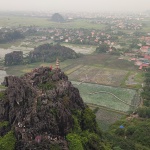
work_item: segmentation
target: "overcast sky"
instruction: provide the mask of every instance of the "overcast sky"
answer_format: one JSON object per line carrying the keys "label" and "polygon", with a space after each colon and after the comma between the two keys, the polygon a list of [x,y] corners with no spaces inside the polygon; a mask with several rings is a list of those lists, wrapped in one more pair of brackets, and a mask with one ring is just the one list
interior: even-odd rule
{"label": "overcast sky", "polygon": [[49,10],[62,11],[139,11],[150,10],[150,0],[0,0],[0,10],[17,10],[21,11],[28,10],[45,11]]}

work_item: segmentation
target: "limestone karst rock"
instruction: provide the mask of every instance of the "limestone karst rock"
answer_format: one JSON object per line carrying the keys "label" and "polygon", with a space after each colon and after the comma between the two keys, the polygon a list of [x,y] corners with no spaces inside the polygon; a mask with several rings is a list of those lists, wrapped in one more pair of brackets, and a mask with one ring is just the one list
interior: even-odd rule
{"label": "limestone karst rock", "polygon": [[14,65],[22,64],[23,62],[23,52],[21,51],[14,51],[5,55],[5,65],[9,66]]}
{"label": "limestone karst rock", "polygon": [[65,21],[63,17],[61,17],[63,16],[58,13],[56,13],[52,15],[51,20],[55,22],[64,22]]}
{"label": "limestone karst rock", "polygon": [[[31,72],[24,75],[20,77],[12,76],[5,77],[3,84],[7,87],[3,92],[3,97],[0,101],[0,122],[8,121],[9,125],[8,128],[0,128],[0,132],[1,136],[3,135],[11,129],[14,129],[15,134],[17,141],[15,150],[38,149],[49,149],[49,144],[58,144],[62,149],[68,149],[67,143],[64,137],[72,130],[74,122],[72,116],[72,111],[75,110],[83,111],[86,107],[82,100],[82,98],[80,97],[78,89],[73,86],[66,75],[59,69],[52,70],[48,67],[41,67],[35,69]],[[40,146],[37,144],[40,143]]]}

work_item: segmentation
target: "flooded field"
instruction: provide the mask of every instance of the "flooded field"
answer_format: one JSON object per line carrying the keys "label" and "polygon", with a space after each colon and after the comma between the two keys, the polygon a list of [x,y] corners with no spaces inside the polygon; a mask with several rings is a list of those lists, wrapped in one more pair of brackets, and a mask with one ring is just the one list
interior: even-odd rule
{"label": "flooded field", "polygon": [[66,44],[62,43],[64,44],[61,44],[72,49],[77,53],[88,54],[90,54],[94,52],[96,48],[95,46],[90,46],[84,45],[86,46],[82,45],[84,46],[80,45]]}
{"label": "flooded field", "polygon": [[4,81],[4,77],[8,75],[7,74],[6,71],[2,70],[0,70],[0,84]]}

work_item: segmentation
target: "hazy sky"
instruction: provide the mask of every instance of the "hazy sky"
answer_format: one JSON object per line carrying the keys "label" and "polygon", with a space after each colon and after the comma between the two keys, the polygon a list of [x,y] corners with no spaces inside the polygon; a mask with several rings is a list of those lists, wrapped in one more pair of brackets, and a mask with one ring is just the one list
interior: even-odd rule
{"label": "hazy sky", "polygon": [[39,11],[42,10],[46,10],[65,11],[107,11],[130,11],[142,11],[150,9],[150,0],[0,0],[0,10],[35,10]]}

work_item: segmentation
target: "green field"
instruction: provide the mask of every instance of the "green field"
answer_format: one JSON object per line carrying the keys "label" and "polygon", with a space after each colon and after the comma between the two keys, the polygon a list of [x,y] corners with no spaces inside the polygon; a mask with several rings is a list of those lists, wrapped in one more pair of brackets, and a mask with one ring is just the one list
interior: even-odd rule
{"label": "green field", "polygon": [[125,114],[114,112],[116,111],[111,111],[102,107],[98,107],[93,105],[88,105],[92,110],[97,109],[96,114],[95,112],[97,122],[101,129],[106,130],[110,127],[109,126],[121,118],[125,116]]}
{"label": "green field", "polygon": [[[99,85],[98,84],[84,83],[72,81],[73,85],[77,87],[79,89],[82,99],[83,97],[84,102],[93,104],[98,105],[109,108],[115,110],[126,112],[133,110],[139,105],[139,101],[138,92],[137,94],[136,90],[123,88],[107,86]],[[104,91],[105,91],[113,94],[122,100],[123,101],[121,101],[117,99],[113,96],[107,93],[98,93],[103,91]],[[95,93],[93,92],[99,92],[96,94],[92,94],[90,93]],[[136,107],[131,106],[129,105],[133,105]],[[124,101],[125,103],[121,102]],[[128,104],[125,104],[126,103]]]}
{"label": "green field", "polygon": [[81,67],[70,74],[69,77],[70,80],[80,81],[83,82],[81,81],[96,83],[106,85],[120,86],[120,85],[122,81],[125,77],[128,72],[128,71],[121,70],[117,70],[117,71],[114,69],[107,68],[103,68],[91,66],[88,66],[84,65],[86,66],[81,66]]}
{"label": "green field", "polygon": [[77,28],[94,29],[103,29],[105,26],[104,25],[94,24],[88,22],[84,20],[80,19],[69,22],[62,23],[58,23],[50,21],[50,19],[48,18],[29,17],[22,16],[18,17],[20,16],[0,16],[0,27],[9,27],[30,26],[48,27],[61,28]]}
{"label": "green field", "polygon": [[103,130],[107,130],[111,124],[115,123],[115,122],[120,119],[125,115],[117,113],[103,109],[99,109],[96,114],[96,119],[98,123],[98,124]]}

